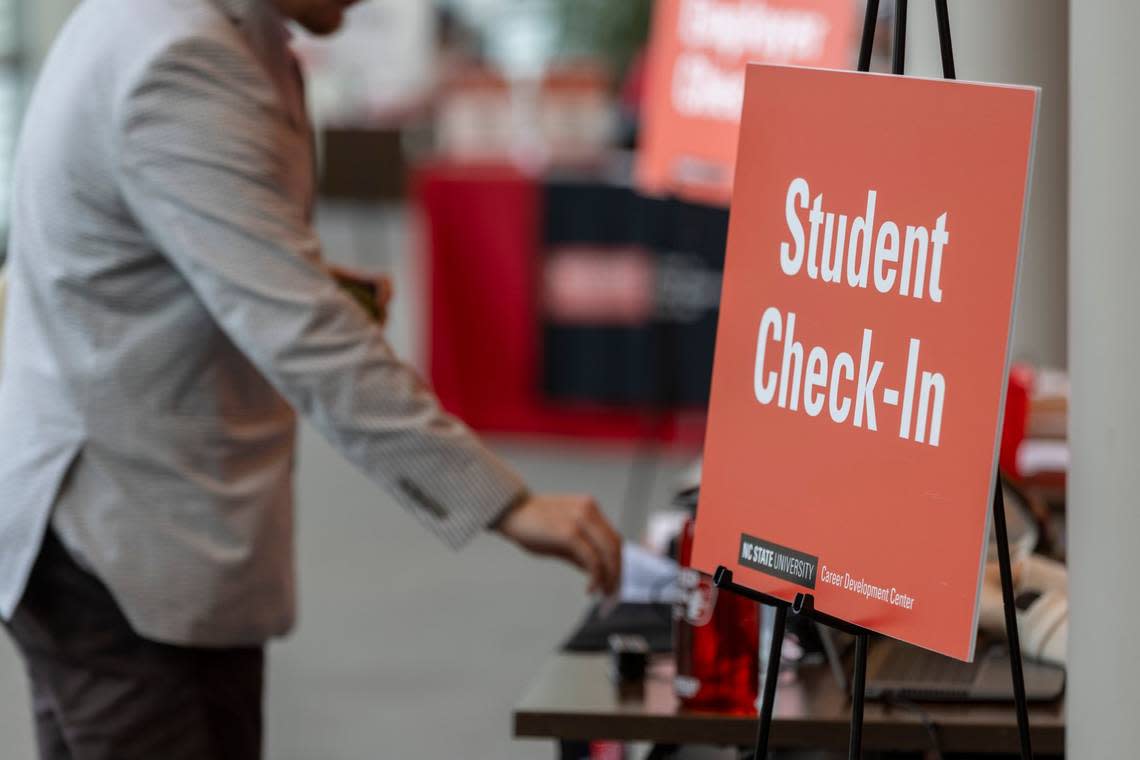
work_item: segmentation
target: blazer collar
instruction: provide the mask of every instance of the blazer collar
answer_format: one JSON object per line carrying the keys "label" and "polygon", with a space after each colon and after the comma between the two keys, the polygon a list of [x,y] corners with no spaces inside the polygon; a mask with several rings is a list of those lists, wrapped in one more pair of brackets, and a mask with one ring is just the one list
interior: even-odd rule
{"label": "blazer collar", "polygon": [[307,122],[304,100],[295,69],[295,60],[288,46],[292,36],[284,20],[271,0],[212,0],[216,5],[239,29],[276,83],[291,121],[296,127],[303,127]]}

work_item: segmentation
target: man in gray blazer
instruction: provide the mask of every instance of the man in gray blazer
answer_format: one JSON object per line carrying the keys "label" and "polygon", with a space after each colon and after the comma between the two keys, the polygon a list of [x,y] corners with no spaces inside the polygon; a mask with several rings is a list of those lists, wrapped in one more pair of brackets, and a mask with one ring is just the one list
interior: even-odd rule
{"label": "man in gray blazer", "polygon": [[16,161],[0,412],[0,615],[27,662],[43,758],[254,758],[260,754],[263,643],[289,630],[294,616],[292,477],[296,410],[446,543],[458,547],[487,526],[536,554],[562,557],[586,569],[593,588],[611,591],[620,571],[620,540],[590,497],[535,495],[460,422],[444,413],[429,390],[390,350],[380,329],[325,271],[311,221],[314,187],[312,138],[284,20],[292,19],[320,34],[335,31],[350,0],[84,0],[62,31],[43,68],[28,111]]}

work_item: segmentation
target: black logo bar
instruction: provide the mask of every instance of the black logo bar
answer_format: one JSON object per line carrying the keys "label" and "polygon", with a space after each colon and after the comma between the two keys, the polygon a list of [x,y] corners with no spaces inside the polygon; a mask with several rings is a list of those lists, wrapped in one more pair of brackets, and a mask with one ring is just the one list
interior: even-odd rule
{"label": "black logo bar", "polygon": [[811,589],[815,589],[818,558],[814,556],[769,542],[746,534],[741,534],[739,564],[758,571],[796,584]]}

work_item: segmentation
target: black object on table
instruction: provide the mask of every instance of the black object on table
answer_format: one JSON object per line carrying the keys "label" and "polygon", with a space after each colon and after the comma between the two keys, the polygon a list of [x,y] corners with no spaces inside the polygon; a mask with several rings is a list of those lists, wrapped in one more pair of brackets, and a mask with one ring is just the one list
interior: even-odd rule
{"label": "black object on table", "polygon": [[599,604],[593,607],[579,626],[562,647],[563,651],[581,653],[606,651],[609,647],[608,640],[612,634],[643,636],[651,653],[670,653],[673,649],[671,605],[658,603],[648,604],[621,603],[608,614],[602,614]]}

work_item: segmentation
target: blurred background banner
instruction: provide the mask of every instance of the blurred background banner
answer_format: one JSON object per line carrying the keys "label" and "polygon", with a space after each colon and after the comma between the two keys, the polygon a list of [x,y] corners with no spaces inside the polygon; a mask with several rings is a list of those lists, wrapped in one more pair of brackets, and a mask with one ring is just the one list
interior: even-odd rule
{"label": "blurred background banner", "polygon": [[746,63],[755,62],[829,68],[849,68],[858,6],[850,0],[662,0],[656,4],[649,53],[636,177],[641,188],[650,193],[673,193],[693,199],[727,205],[731,194]]}
{"label": "blurred background banner", "polygon": [[444,163],[420,167],[412,193],[423,210],[429,251],[429,363],[431,382],[445,406],[477,429],[498,433],[635,441],[648,438],[697,444],[703,435],[727,224],[727,210],[642,197],[627,187],[590,176],[552,174],[540,178],[510,167],[466,166]]}

